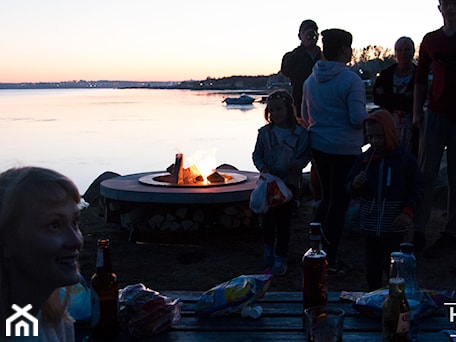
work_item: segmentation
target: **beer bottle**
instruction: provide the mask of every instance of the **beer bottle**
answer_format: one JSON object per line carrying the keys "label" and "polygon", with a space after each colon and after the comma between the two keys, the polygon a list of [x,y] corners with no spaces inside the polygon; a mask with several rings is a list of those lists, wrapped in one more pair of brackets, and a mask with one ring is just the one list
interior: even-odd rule
{"label": "beer bottle", "polygon": [[384,303],[382,319],[382,338],[383,342],[397,342],[408,341],[409,323],[409,306],[404,291],[404,278],[389,278],[389,293]]}
{"label": "beer bottle", "polygon": [[309,234],[310,242],[310,247],[304,254],[302,258],[302,275],[303,297],[303,310],[312,306],[325,306],[327,302],[328,264],[327,255],[321,248],[321,223],[311,222]]}
{"label": "beer bottle", "polygon": [[110,252],[109,239],[103,238],[97,240],[97,250],[96,271],[91,280],[93,308],[92,318],[93,332],[93,337],[100,339],[108,339],[118,335],[118,282],[116,274],[112,270],[112,266]]}

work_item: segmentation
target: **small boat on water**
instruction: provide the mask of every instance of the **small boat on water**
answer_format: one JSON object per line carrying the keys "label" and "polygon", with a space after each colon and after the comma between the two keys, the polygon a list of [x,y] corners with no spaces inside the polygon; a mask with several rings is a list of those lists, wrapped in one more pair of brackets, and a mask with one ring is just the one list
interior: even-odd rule
{"label": "small boat on water", "polygon": [[255,100],[256,99],[252,97],[245,94],[242,94],[241,96],[234,98],[236,97],[229,97],[225,98],[222,102],[224,102],[228,105],[251,105]]}

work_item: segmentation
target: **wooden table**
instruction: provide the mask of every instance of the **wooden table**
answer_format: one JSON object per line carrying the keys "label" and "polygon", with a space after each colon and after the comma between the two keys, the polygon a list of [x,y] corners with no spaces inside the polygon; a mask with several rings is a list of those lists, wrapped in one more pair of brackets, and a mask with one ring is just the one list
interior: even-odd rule
{"label": "wooden table", "polygon": [[[190,342],[223,341],[306,341],[306,334],[302,324],[302,294],[298,292],[267,292],[265,297],[256,303],[263,307],[263,313],[259,319],[243,318],[237,313],[227,316],[212,318],[198,318],[194,312],[195,305],[201,295],[200,291],[163,291],[162,294],[175,298],[180,298],[183,302],[182,318],[171,330],[145,340],[165,342],[174,341]],[[341,301],[338,292],[330,292],[327,305],[345,309],[344,330],[343,341],[381,341],[381,320],[365,317],[352,308],[352,303]],[[450,341],[449,337],[440,331],[447,329],[456,329],[456,323],[450,323],[448,307],[444,307],[432,316],[424,318],[420,325],[420,341],[429,342]],[[126,333],[116,341],[138,341]]]}

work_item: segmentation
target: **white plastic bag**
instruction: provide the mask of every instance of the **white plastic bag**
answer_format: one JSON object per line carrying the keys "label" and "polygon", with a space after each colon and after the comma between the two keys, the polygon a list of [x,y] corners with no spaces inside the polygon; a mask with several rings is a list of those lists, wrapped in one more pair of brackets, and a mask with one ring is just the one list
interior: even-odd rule
{"label": "white plastic bag", "polygon": [[291,191],[281,179],[269,173],[261,173],[257,181],[257,184],[250,197],[250,209],[255,213],[266,213],[270,209],[281,205],[289,201],[294,197]]}

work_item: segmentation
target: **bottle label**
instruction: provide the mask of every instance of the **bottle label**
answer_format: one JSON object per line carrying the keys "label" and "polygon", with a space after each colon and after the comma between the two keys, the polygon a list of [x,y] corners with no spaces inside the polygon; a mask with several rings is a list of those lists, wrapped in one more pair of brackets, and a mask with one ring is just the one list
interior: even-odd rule
{"label": "bottle label", "polygon": [[399,313],[398,323],[396,332],[402,334],[404,334],[408,332],[409,330],[409,312]]}

